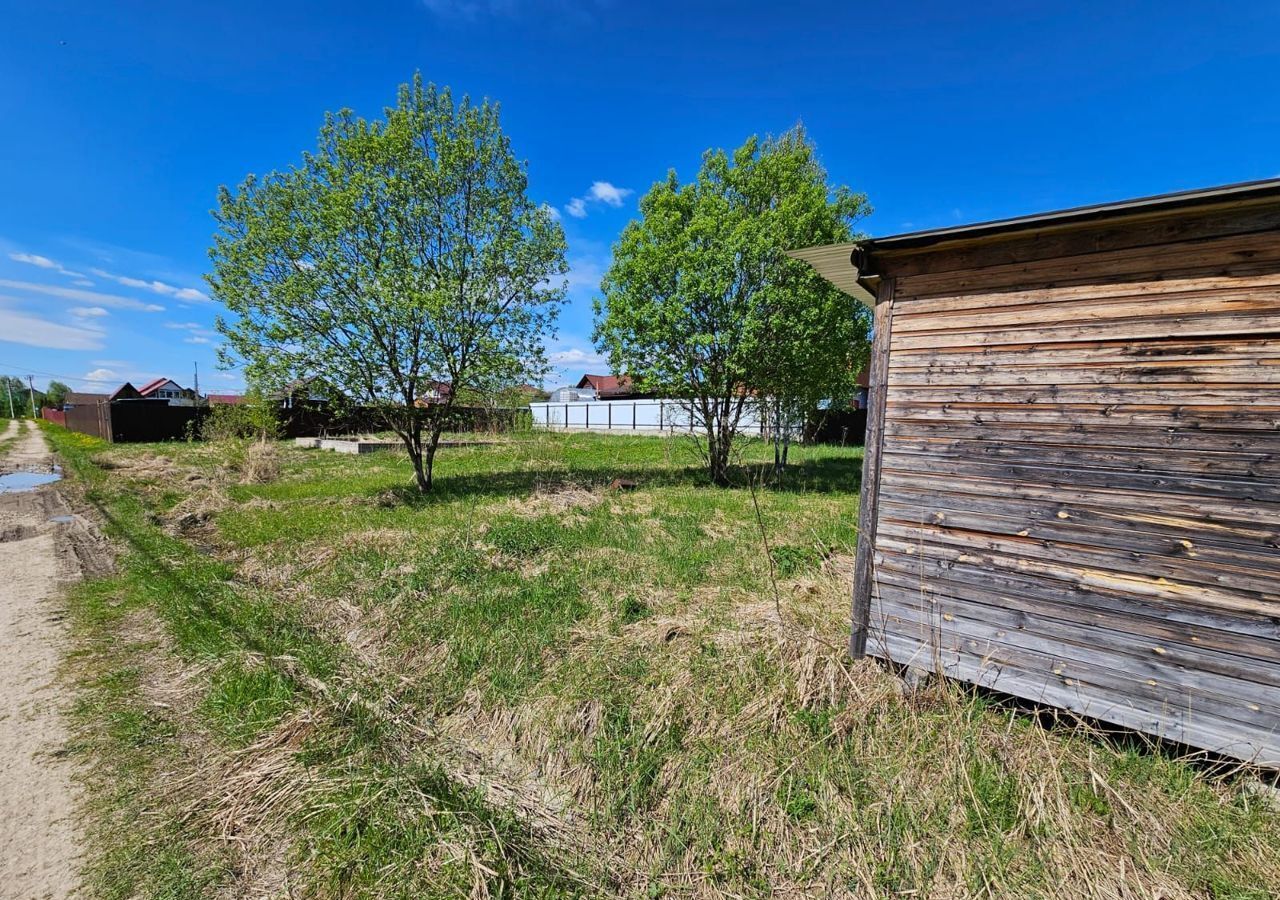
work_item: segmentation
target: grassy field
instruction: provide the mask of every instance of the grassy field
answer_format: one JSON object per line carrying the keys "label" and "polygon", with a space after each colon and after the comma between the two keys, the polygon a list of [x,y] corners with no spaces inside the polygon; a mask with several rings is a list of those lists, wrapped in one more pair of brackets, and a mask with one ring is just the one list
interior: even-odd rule
{"label": "grassy field", "polygon": [[[559,434],[440,452],[436,494],[414,495],[408,463],[394,452],[352,457],[278,447],[264,455],[221,444],[114,447],[48,427],[78,486],[121,547],[118,574],[74,591],[77,753],[89,764],[90,892],[99,897],[713,897],[833,896],[1265,898],[1280,884],[1280,817],[1252,792],[1247,774],[1218,771],[1142,741],[1015,709],[942,681],[908,693],[878,664],[844,657],[861,451],[797,447],[795,466],[781,487],[710,488],[684,440]],[[746,448],[747,464],[768,457],[759,445]],[[637,482],[629,491],[606,487],[617,476]]]}

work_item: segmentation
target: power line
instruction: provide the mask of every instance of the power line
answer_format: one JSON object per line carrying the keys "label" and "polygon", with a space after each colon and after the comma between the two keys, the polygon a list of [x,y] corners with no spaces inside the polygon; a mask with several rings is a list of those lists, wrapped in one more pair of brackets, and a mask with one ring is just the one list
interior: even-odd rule
{"label": "power line", "polygon": [[[91,379],[87,379],[83,376],[75,376],[64,374],[52,373],[35,370],[27,369],[28,373],[33,375],[37,374],[48,377],[84,382],[91,382]],[[0,367],[15,369],[22,369],[27,367],[0,361]]]}
{"label": "power line", "polygon": [[0,368],[12,369],[14,370],[25,369],[30,375],[40,375],[46,377],[59,379],[86,384],[106,384],[109,382],[99,381],[89,379],[81,375],[72,376],[74,375],[45,372],[38,370],[32,370],[23,366],[1,361],[0,362]]}

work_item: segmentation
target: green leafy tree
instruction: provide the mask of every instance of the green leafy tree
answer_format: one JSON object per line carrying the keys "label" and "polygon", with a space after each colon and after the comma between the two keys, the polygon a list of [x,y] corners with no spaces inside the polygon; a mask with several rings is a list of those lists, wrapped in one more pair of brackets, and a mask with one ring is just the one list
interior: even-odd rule
{"label": "green leafy tree", "polygon": [[851,239],[853,224],[869,211],[865,196],[841,187],[832,190],[805,132],[799,126],[776,138],[752,138],[732,153],[708,150],[695,181],[682,185],[673,170],[640,200],[641,218],[628,224],[614,248],[613,261],[602,283],[603,298],[597,301],[595,339],[616,372],[627,372],[645,389],[685,400],[701,440],[713,482],[727,484],[731,449],[747,404],[775,405],[774,413],[789,423],[803,405],[841,393],[866,350],[867,318],[859,306],[804,264],[785,255],[787,249]]}
{"label": "green leafy tree", "polygon": [[[565,238],[547,209],[527,199],[527,174],[500,127],[498,107],[486,101],[478,105],[415,78],[381,120],[365,121],[346,111],[326,116],[316,153],[306,154],[298,167],[260,179],[250,176],[236,191],[220,190],[210,286],[236,318],[217,323],[227,340],[222,362],[243,365],[253,382],[274,386],[310,376],[344,387],[354,402],[377,407],[408,450],[420,490],[430,490],[435,452],[457,396],[540,376],[546,369],[544,346],[564,297]],[[454,386],[444,402],[419,406],[433,381]]]}
{"label": "green leafy tree", "polygon": [[45,405],[54,408],[59,408],[64,404],[66,396],[71,390],[69,386],[57,380],[51,380],[48,385],[45,392]]}
{"label": "green leafy tree", "polygon": [[12,399],[13,416],[20,418],[31,416],[33,407],[37,411],[47,404],[45,393],[37,389],[32,391],[28,379],[17,376],[0,376],[0,415],[10,416],[10,399]]}

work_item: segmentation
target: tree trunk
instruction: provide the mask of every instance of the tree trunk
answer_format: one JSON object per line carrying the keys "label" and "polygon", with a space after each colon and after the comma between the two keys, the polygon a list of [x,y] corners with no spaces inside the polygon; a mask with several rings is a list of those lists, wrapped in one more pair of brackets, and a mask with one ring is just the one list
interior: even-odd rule
{"label": "tree trunk", "polygon": [[712,482],[718,486],[726,486],[730,485],[729,472],[729,461],[731,446],[731,440],[724,430],[721,423],[717,422],[708,431],[708,456],[709,472]]}
{"label": "tree trunk", "polygon": [[[424,454],[421,423],[414,418],[404,430],[397,428],[397,432],[404,444],[414,470],[416,488],[423,493],[430,491],[432,485],[431,464],[431,455]],[[432,446],[432,455],[435,450]]]}
{"label": "tree trunk", "polygon": [[428,442],[424,452],[425,460],[425,485],[423,487],[420,475],[420,489],[424,491],[430,491],[433,481],[433,470],[434,460],[438,447],[443,425],[440,421],[432,422],[429,432]]}

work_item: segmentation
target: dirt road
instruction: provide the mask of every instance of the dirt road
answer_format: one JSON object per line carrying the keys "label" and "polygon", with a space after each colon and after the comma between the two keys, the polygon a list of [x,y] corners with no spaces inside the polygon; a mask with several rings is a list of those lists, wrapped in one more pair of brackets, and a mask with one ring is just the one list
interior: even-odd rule
{"label": "dirt road", "polygon": [[[32,424],[0,463],[0,897],[29,899],[70,897],[78,882],[78,845],[74,819],[76,795],[72,765],[64,756],[68,734],[60,711],[68,699],[57,678],[66,636],[60,597],[66,582],[79,577],[84,569],[102,570],[108,559],[99,537],[89,523],[74,514],[53,483],[26,489],[28,483],[55,475],[54,461],[41,432]],[[17,433],[15,422],[0,439]]]}

